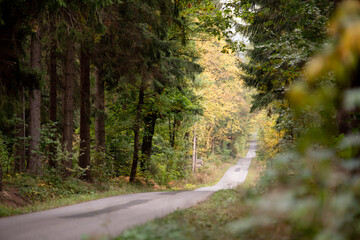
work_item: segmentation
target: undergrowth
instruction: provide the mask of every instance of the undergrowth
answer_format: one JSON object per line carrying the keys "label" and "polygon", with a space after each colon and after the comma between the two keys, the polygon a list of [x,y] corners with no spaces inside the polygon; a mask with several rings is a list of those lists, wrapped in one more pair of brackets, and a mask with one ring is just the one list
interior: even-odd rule
{"label": "undergrowth", "polygon": [[6,176],[4,183],[5,188],[0,197],[0,217],[38,211],[77,203],[116,195],[161,190],[151,181],[140,180],[130,185],[125,177],[113,178],[106,182],[98,182],[90,183],[82,181],[76,178],[71,178],[63,179],[54,175],[39,177],[32,176],[27,174],[17,174],[13,176]]}
{"label": "undergrowth", "polygon": [[64,179],[55,174],[45,174],[41,177],[37,177],[22,173],[18,173],[14,175],[6,175],[4,180],[5,194],[9,197],[0,196],[0,217],[38,211],[77,203],[116,195],[142,192],[172,190],[192,190],[200,187],[213,185],[218,181],[225,172],[235,161],[233,160],[228,162],[210,162],[204,166],[197,169],[196,173],[189,176],[190,178],[175,182],[170,182],[167,187],[157,185],[153,180],[139,177],[133,185],[128,182],[128,178],[124,177],[112,178],[104,182],[98,182],[88,183],[73,177]]}
{"label": "undergrowth", "polygon": [[[191,190],[201,187],[214,185],[224,174],[226,170],[236,162],[236,158],[228,158],[227,161],[221,161],[219,156],[211,156],[207,159],[204,159],[205,164],[197,169],[195,173],[189,175],[186,179],[170,182],[166,185],[160,186],[153,180],[146,177],[138,177],[135,183],[130,184],[128,177],[121,177],[96,180],[90,183],[80,180],[76,175],[65,178],[61,177],[61,174],[54,172],[50,169],[45,169],[43,176],[34,176],[24,173],[6,174],[4,178],[4,191],[0,195],[0,217],[44,210],[97,199],[115,195],[154,191]],[[237,152],[239,156],[244,156],[248,147],[243,144],[242,151]]]}

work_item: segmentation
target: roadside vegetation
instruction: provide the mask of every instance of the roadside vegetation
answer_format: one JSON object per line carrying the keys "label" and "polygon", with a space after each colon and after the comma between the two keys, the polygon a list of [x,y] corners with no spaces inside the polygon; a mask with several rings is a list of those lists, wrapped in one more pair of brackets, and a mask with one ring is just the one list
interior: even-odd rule
{"label": "roadside vegetation", "polygon": [[156,190],[159,191],[164,190],[152,182],[139,181],[133,184],[128,184],[128,179],[122,178],[111,179],[107,182],[99,183],[87,183],[75,178],[69,178],[65,180],[59,179],[54,179],[54,176],[49,176],[37,177],[26,175],[7,177],[5,184],[5,190],[0,195],[0,217],[26,213],[49,209],[101,198],[117,195],[152,191]]}
{"label": "roadside vegetation", "polygon": [[359,134],[360,118],[360,91],[359,87],[360,63],[360,2],[355,0],[333,1],[303,1],[299,0],[277,1],[249,0],[251,1],[236,1],[229,3],[244,22],[237,27],[249,40],[253,46],[248,51],[249,61],[241,64],[246,74],[242,76],[246,84],[255,87],[258,91],[252,106],[252,111],[262,111],[262,117],[258,119],[259,135],[259,146],[256,160],[250,170],[249,181],[256,165],[260,163],[263,171],[259,171],[260,181],[250,188],[244,186],[233,190],[219,191],[210,200],[191,209],[181,211],[126,232],[116,239],[245,239],[337,240],[360,239],[360,138]]}
{"label": "roadside vegetation", "polygon": [[[89,183],[76,178],[70,178],[64,179],[51,173],[38,177],[25,174],[10,175],[6,177],[4,182],[5,190],[0,193],[0,217],[8,216],[38,211],[59,207],[112,196],[142,192],[159,191],[177,191],[192,190],[206,186],[211,186],[217,183],[229,167],[236,163],[237,158],[228,157],[226,161],[210,159],[205,158],[203,167],[199,165],[195,173],[190,174],[188,178],[171,182],[166,185],[159,186],[153,179],[139,178],[133,183],[129,183],[129,177],[124,177],[113,178],[106,181]],[[247,145],[243,145],[236,156],[242,156],[247,149]]]}

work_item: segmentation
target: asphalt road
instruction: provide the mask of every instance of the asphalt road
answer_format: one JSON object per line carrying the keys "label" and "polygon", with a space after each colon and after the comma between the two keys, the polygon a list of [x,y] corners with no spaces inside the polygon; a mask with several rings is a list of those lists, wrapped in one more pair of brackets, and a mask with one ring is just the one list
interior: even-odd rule
{"label": "asphalt road", "polygon": [[249,150],[245,158],[241,158],[234,167],[229,168],[221,180],[215,186],[202,188],[192,191],[164,192],[155,192],[124,195],[106,198],[49,210],[33,213],[3,218],[0,219],[0,240],[40,240],[45,239],[58,240],[76,240],[86,236],[93,238],[104,236],[115,237],[125,230],[153,219],[163,217],[172,212],[178,209],[187,208],[207,199],[210,195],[219,190],[232,188],[245,181],[251,160],[255,156],[256,142],[251,142]]}

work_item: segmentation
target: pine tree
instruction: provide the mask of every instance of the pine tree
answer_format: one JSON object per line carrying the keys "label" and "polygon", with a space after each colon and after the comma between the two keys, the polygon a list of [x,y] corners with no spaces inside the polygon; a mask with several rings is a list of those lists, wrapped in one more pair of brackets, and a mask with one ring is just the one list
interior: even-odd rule
{"label": "pine tree", "polygon": [[246,23],[245,25],[238,24],[238,29],[244,35],[248,37],[253,47],[247,51],[250,61],[247,63],[242,63],[241,66],[246,72],[242,77],[248,86],[255,87],[259,93],[255,96],[252,110],[265,107],[274,100],[283,100],[290,83],[299,78],[300,72],[307,60],[321,47],[323,42],[326,38],[326,25],[330,15],[334,8],[333,1],[321,1],[313,0],[309,1],[297,0],[286,1],[270,0],[251,0],[247,1],[235,2],[231,5],[236,8]]}

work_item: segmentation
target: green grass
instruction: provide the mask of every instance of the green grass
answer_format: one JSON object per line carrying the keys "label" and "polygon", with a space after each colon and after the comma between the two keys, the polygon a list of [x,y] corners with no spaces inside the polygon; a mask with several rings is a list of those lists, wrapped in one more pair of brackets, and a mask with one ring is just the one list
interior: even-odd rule
{"label": "green grass", "polygon": [[209,200],[195,206],[195,207],[184,210],[177,211],[162,219],[157,219],[146,224],[127,231],[115,239],[120,240],[130,239],[132,240],[173,239],[181,240],[223,239],[239,239],[237,235],[228,231],[229,224],[245,215],[247,210],[243,208],[243,203],[246,199],[248,192],[256,186],[261,175],[265,168],[265,163],[254,159],[253,160],[249,170],[248,176],[244,184],[232,190],[224,190],[217,192],[211,196]]}
{"label": "green grass", "polygon": [[0,201],[0,217],[8,216],[33,212],[69,205],[97,199],[113,196],[125,194],[144,192],[154,191],[153,186],[138,184],[130,184],[121,179],[116,179],[103,183],[88,183],[75,179],[62,180],[59,182],[50,181],[45,178],[38,178],[23,174],[11,178],[10,176],[6,181],[5,190],[9,191],[16,189],[16,194],[21,196],[28,201],[28,204],[22,207],[17,206],[8,201]]}

